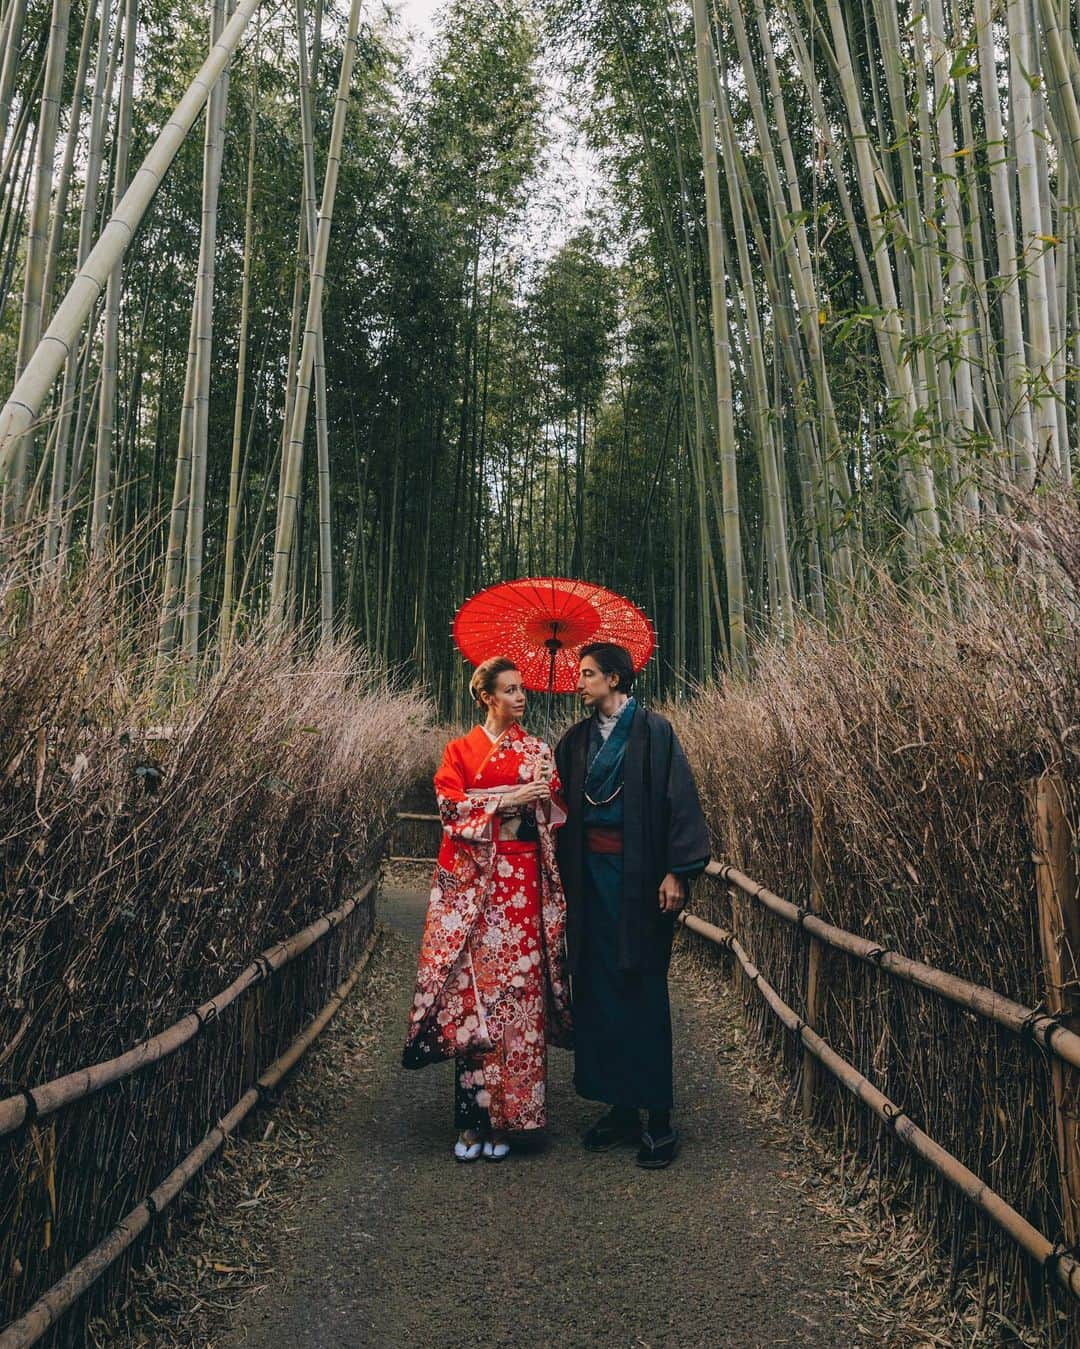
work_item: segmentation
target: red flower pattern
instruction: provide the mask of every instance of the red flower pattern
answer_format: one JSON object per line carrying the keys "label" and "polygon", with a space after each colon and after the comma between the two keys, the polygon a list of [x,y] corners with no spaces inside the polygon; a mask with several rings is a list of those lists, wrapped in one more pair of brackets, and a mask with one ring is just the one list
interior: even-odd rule
{"label": "red flower pattern", "polygon": [[551,760],[550,748],[515,724],[493,745],[482,726],[448,746],[434,783],[445,832],[429,901],[404,1060],[408,1067],[455,1056],[467,1060],[464,1080],[497,1129],[522,1130],[545,1126],[546,1042],[570,1045],[569,991],[565,970],[565,900],[555,861],[553,830],[565,820],[556,777],[551,805],[536,812],[537,844],[499,836],[502,822],[516,814],[498,811],[502,795],[514,786],[535,779],[542,762]]}

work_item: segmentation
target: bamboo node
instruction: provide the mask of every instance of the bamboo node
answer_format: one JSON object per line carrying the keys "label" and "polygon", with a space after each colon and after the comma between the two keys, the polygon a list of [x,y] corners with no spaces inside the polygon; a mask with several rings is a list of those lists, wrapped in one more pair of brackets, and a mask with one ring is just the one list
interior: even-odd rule
{"label": "bamboo node", "polygon": [[1036,1045],[1051,1047],[1053,1036],[1059,1031],[1065,1029],[1059,1017],[1035,1007],[1022,1021],[1019,1032],[1020,1036],[1027,1039]]}
{"label": "bamboo node", "polygon": [[886,1099],[882,1107],[882,1113],[887,1124],[891,1131],[895,1133],[899,1121],[902,1117],[906,1117],[914,1123],[913,1118],[907,1110]]}
{"label": "bamboo node", "polygon": [[1043,1264],[1048,1273],[1057,1275],[1067,1286],[1071,1286],[1071,1271],[1064,1266],[1066,1261],[1071,1264],[1075,1262],[1078,1254],[1078,1245],[1067,1246],[1060,1239],[1055,1241],[1046,1256]]}
{"label": "bamboo node", "polygon": [[25,1113],[22,1120],[18,1126],[19,1131],[24,1129],[35,1122],[39,1114],[37,1102],[30,1087],[18,1087],[13,1095],[22,1097],[25,1103]]}

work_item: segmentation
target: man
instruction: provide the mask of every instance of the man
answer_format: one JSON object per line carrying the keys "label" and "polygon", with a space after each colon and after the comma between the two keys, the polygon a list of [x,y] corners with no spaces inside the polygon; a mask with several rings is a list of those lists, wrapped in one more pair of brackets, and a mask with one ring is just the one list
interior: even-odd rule
{"label": "man", "polygon": [[[558,838],[558,859],[567,900],[567,959],[571,976],[575,1030],[575,1085],[579,1095],[606,1103],[610,1109],[583,1136],[584,1148],[596,1151],[639,1140],[638,1165],[649,1168],[667,1167],[675,1156],[680,1136],[672,1124],[672,1044],[667,976],[676,916],[687,899],[687,878],[702,871],[710,856],[709,837],[689,765],[669,721],[639,705],[632,695],[634,671],[630,654],[620,645],[593,642],[580,651],[578,691],[590,715],[570,728],[555,750],[569,817]],[[642,1108],[648,1112],[644,1132],[638,1114]]]}

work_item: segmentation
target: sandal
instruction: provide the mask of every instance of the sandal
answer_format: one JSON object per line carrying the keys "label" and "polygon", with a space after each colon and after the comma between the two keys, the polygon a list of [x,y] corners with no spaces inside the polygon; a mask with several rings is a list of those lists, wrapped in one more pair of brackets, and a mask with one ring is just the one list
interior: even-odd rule
{"label": "sandal", "polygon": [[459,1137],[454,1144],[453,1154],[457,1162],[472,1162],[477,1160],[481,1155],[482,1150],[486,1145],[478,1138],[470,1142],[463,1137]]}
{"label": "sandal", "polygon": [[487,1160],[495,1162],[503,1161],[510,1151],[509,1143],[505,1140],[494,1142],[490,1139],[484,1141],[482,1148],[483,1157]]}
{"label": "sandal", "polygon": [[641,1134],[641,1145],[636,1160],[638,1166],[647,1169],[661,1169],[670,1165],[677,1152],[680,1138],[678,1131],[673,1129],[667,1134],[656,1140],[647,1130]]}
{"label": "sandal", "polygon": [[585,1150],[592,1152],[604,1151],[617,1146],[639,1142],[641,1138],[641,1125],[637,1112],[627,1112],[613,1108],[593,1124],[583,1137],[582,1144]]}

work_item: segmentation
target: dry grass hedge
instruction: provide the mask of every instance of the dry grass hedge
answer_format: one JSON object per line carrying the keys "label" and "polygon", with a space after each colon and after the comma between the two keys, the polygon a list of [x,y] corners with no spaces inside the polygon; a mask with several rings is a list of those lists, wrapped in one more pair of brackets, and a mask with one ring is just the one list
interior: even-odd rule
{"label": "dry grass hedge", "polygon": [[[253,641],[237,649],[227,667],[164,699],[152,665],[154,614],[133,612],[117,570],[88,574],[61,592],[14,561],[0,580],[0,992],[0,1096],[113,1055],[178,1018],[227,983],[259,951],[339,903],[368,875],[400,796],[423,757],[430,710],[414,693],[394,685],[347,642],[314,654],[288,641]],[[169,1060],[0,1142],[0,1325],[24,1307],[110,1228],[191,1147],[323,1002],[360,951],[374,917],[364,905],[337,930]],[[83,1313],[72,1316],[62,1338],[77,1342]]]}
{"label": "dry grass hedge", "polygon": [[[1080,639],[1076,623],[1080,573],[1080,514],[1073,503],[1053,500],[1023,511],[1021,523],[989,539],[951,613],[938,606],[919,608],[884,582],[832,632],[806,625],[789,647],[762,651],[751,679],[705,691],[673,714],[698,776],[718,853],[787,898],[807,904],[813,816],[823,849],[825,914],[829,921],[1036,1006],[1043,996],[1031,835],[1025,808],[1025,785],[1047,770],[1064,778],[1073,829],[1080,820]],[[1061,1230],[1052,1092],[1046,1060],[1037,1048],[862,964],[832,952],[825,957],[822,1032],[833,1046],[1053,1239]],[[985,1334],[1009,1336],[1009,1323],[1037,1324],[1055,1344],[1063,1328],[1042,1274],[974,1216],[972,1208],[917,1164],[866,1111],[829,1081],[820,1090],[819,1120],[919,1211],[951,1255],[954,1276],[977,1280]],[[731,902],[715,884],[701,885],[697,908],[735,926],[755,962],[796,1010],[804,1007],[806,939],[745,901]],[[747,1006],[764,1046],[780,1049],[797,1087],[800,1060],[752,993]]]}

